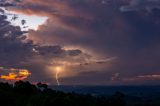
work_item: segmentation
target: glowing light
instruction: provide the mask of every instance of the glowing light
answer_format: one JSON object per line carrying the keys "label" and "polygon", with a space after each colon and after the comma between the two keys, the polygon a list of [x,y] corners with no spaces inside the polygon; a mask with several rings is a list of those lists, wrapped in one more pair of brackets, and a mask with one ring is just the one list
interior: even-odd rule
{"label": "glowing light", "polygon": [[[8,73],[8,75],[1,75],[0,78],[6,80],[15,81],[19,80],[23,80],[27,78],[28,78],[29,74],[30,76],[31,74],[28,70],[24,69],[16,69],[12,68],[7,70],[13,71],[16,71]],[[16,70],[17,71],[18,71],[17,73]]]}
{"label": "glowing light", "polygon": [[58,87],[60,85],[59,78],[59,74],[62,70],[63,72],[63,68],[59,66],[55,67],[56,75],[55,77],[56,79]]}
{"label": "glowing light", "polygon": [[10,73],[7,75],[3,75],[2,74],[1,79],[10,80],[15,80],[17,76],[16,73]]}
{"label": "glowing light", "polygon": [[61,71],[63,68],[59,66],[58,65],[55,69],[57,70],[55,71]]}
{"label": "glowing light", "polygon": [[55,81],[56,79],[56,83],[58,86],[61,85],[60,78],[66,78],[74,76],[77,76],[77,72],[71,69],[74,67],[71,68],[71,66],[68,66],[64,64],[50,64],[50,65],[46,67],[46,70],[48,74],[52,79],[53,77]]}
{"label": "glowing light", "polygon": [[19,72],[19,74],[25,76],[29,76],[31,74],[28,70],[24,69],[21,69]]}

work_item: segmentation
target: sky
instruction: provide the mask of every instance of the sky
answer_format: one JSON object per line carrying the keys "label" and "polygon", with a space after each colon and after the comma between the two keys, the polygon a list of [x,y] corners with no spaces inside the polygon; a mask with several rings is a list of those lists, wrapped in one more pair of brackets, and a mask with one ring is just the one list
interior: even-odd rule
{"label": "sky", "polygon": [[42,82],[54,85],[155,85],[160,84],[160,31],[160,0],[0,0],[0,76],[0,81],[14,82],[18,80],[27,80],[33,82]]}
{"label": "sky", "polygon": [[[21,28],[21,30],[25,30],[26,31],[30,29],[37,30],[39,25],[40,25],[44,24],[47,19],[47,17],[33,16],[29,16],[27,15],[14,12],[5,11],[7,12],[5,13],[12,14],[17,14],[17,19],[15,20],[13,20],[14,15],[7,15],[7,20],[11,22],[12,25],[16,26],[20,26]],[[26,22],[24,27],[21,22],[23,20],[24,20],[24,18]]]}

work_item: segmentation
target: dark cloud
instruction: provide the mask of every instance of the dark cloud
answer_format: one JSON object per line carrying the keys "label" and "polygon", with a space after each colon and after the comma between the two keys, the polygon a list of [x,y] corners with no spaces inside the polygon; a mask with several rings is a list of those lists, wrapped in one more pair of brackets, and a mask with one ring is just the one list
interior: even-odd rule
{"label": "dark cloud", "polygon": [[[124,78],[140,76],[141,75],[152,75],[159,74],[159,68],[160,57],[159,55],[160,51],[159,34],[160,20],[159,0],[132,0],[110,1],[106,4],[98,0],[60,0],[25,0],[14,7],[10,7],[9,10],[18,12],[30,15],[47,16],[48,18],[47,22],[43,25],[41,25],[37,31],[33,30],[29,30],[29,35],[26,37],[34,42],[27,45],[28,51],[33,51],[27,54],[32,54],[30,57],[36,55],[36,60],[41,61],[47,58],[54,57],[60,57],[62,58],[56,59],[57,63],[55,64],[59,64],[58,61],[66,64],[66,59],[70,64],[76,63],[78,56],[78,61],[86,63],[88,62],[85,52],[89,52],[97,54],[103,57],[117,57],[113,63],[108,63],[104,65],[108,65],[111,67],[106,67],[94,65],[97,67],[104,67],[100,69],[94,69],[93,65],[89,65],[90,69],[88,67],[87,69],[92,72],[96,72],[90,70],[96,70],[100,73],[93,73],[87,74],[86,80],[94,77],[94,79],[99,78],[95,84],[100,82],[104,84],[108,83],[112,83],[111,79],[114,78],[114,79],[122,77]],[[82,77],[84,74],[80,75],[80,77],[76,78],[81,84],[85,83]],[[71,46],[75,49],[68,50],[59,45]],[[106,80],[98,77],[101,76],[107,76]],[[138,11],[141,10],[153,10],[148,13],[145,11]],[[84,70],[79,65],[77,70]],[[72,84],[74,78],[68,79]],[[45,46],[47,45],[57,45],[59,46]],[[40,63],[41,64],[49,64],[44,62]],[[37,59],[37,57],[42,58],[42,60]],[[46,59],[51,62],[56,61]],[[123,81],[118,81],[118,83],[123,83]],[[81,49],[74,48],[79,46]],[[104,75],[100,74],[102,71]],[[128,12],[121,12],[126,11]],[[83,73],[84,71],[80,72]],[[86,82],[89,83],[90,81]]]}
{"label": "dark cloud", "polygon": [[[28,39],[27,38],[27,33],[26,31],[22,31],[20,27],[18,26],[13,26],[8,20],[7,22],[7,17],[5,14],[1,14],[0,17],[0,62],[1,66],[8,70],[4,72],[6,74],[1,73],[2,79],[11,80],[26,79],[26,77],[25,76],[21,78],[21,74],[19,74],[19,72],[12,72],[14,68],[16,70],[23,69],[30,70],[31,74],[30,80],[35,81],[39,81],[46,80],[49,82],[52,82],[53,78],[46,73],[47,67],[53,66],[54,67],[57,65],[63,65],[63,63],[58,63],[58,61],[64,62],[65,60],[69,64],[76,62],[77,62],[77,67],[80,63],[80,61],[85,63],[86,59],[85,61],[86,57],[88,60],[87,54],[89,57],[89,54],[85,53],[85,51],[76,48],[70,49],[66,49],[59,45],[35,44],[34,44],[32,40]],[[4,13],[3,9],[1,9]],[[51,80],[47,80],[48,79],[49,79]]]}
{"label": "dark cloud", "polygon": [[13,4],[7,3],[0,3],[0,6],[3,7],[14,6]]}
{"label": "dark cloud", "polygon": [[83,52],[80,50],[68,50],[68,54],[71,56],[76,56],[81,54]]}
{"label": "dark cloud", "polygon": [[122,11],[135,11],[142,10],[146,10],[150,12],[153,10],[151,9],[160,9],[160,0],[131,0],[129,5],[125,6],[123,6],[119,9]]}
{"label": "dark cloud", "polygon": [[0,7],[6,7],[15,6],[16,4],[17,3],[21,1],[19,0],[0,0]]}
{"label": "dark cloud", "polygon": [[30,54],[32,46],[30,45],[32,44],[27,43],[23,44],[18,38],[18,37],[23,36],[24,32],[22,31],[21,31],[20,27],[16,26],[13,26],[9,23],[11,22],[6,21],[7,17],[8,16],[2,15],[0,15],[0,20],[1,18],[0,23],[0,50],[1,56],[0,54],[1,60],[1,65],[15,65],[24,60],[25,60],[26,57]]}

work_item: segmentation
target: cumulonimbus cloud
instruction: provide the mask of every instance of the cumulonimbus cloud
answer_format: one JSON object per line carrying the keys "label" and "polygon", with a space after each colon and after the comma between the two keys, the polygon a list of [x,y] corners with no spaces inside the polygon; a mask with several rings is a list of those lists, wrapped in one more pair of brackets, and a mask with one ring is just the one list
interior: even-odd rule
{"label": "cumulonimbus cloud", "polygon": [[[35,44],[32,40],[27,38],[26,35],[27,32],[25,31],[21,31],[21,28],[18,26],[13,26],[8,20],[7,22],[7,17],[4,13],[6,12],[1,9],[1,10],[3,13],[3,14],[0,15],[0,27],[1,25],[0,31],[1,29],[0,36],[0,64],[11,72],[4,74],[1,73],[1,79],[10,80],[22,80],[27,78],[27,76],[23,76],[24,72],[21,69],[25,68],[27,70],[29,69],[32,74],[31,77],[32,79],[32,76],[36,76],[34,71],[32,70],[37,69],[36,63],[37,64],[39,64],[44,69],[40,72],[36,72],[39,73],[45,73],[46,69],[44,68],[49,65],[55,66],[58,64],[58,65],[62,65],[63,63],[57,63],[57,61],[65,61],[69,63],[77,62],[77,64],[84,63],[93,56],[91,56],[91,55],[82,50],[77,48],[71,49],[66,49],[59,45],[49,44]],[[20,69],[20,71],[12,72],[11,68],[16,70]],[[48,77],[49,76],[43,76],[44,79]],[[30,69],[31,65],[33,69]],[[38,78],[38,76],[34,78]]]}
{"label": "cumulonimbus cloud", "polygon": [[[20,2],[14,2],[14,6],[7,6],[8,11],[12,11],[23,14],[31,15],[44,16],[49,17],[45,24],[39,26],[39,30],[29,30],[27,37],[17,37],[21,40],[12,40],[17,43],[8,44],[4,39],[14,39],[12,35],[16,36],[23,32],[19,30],[19,27],[12,27],[8,29],[14,29],[14,34],[8,31],[3,39],[1,44],[9,46],[6,47],[2,45],[3,51],[10,51],[11,53],[6,52],[7,56],[2,51],[1,62],[2,66],[7,65],[18,66],[26,69],[26,66],[37,71],[32,71],[32,76],[36,75],[42,78],[48,79],[48,77],[43,70],[46,70],[44,66],[49,66],[64,65],[70,66],[74,72],[86,73],[75,77],[68,80],[72,82],[76,79],[80,82],[84,83],[82,75],[86,75],[88,73],[86,80],[92,79],[92,80],[96,79],[95,83],[101,82],[107,84],[110,79],[114,73],[119,73],[118,79],[121,77],[129,76],[134,77],[141,75],[146,75],[150,72],[154,74],[154,73],[158,72],[160,68],[158,63],[160,62],[159,56],[160,50],[159,35],[160,31],[159,29],[160,25],[159,18],[159,4],[154,3],[160,1],[156,0],[117,0],[119,1],[110,0],[110,4],[105,4],[100,1],[102,0],[24,0]],[[104,58],[100,59],[95,58],[95,56],[105,57],[119,57],[114,61],[114,65],[111,63],[103,64],[101,63],[106,63]],[[138,10],[145,10],[149,8],[154,11],[146,15],[146,12]],[[25,41],[28,39],[27,43],[22,43],[20,42],[23,38]],[[5,30],[6,26],[1,33],[4,37]],[[119,10],[120,6],[123,11],[125,10],[128,12],[123,12]],[[1,23],[9,23],[3,20]],[[107,81],[103,79],[108,78]],[[4,19],[7,16],[3,16]],[[109,68],[108,66],[113,66]],[[83,67],[88,68],[84,69]],[[70,68],[67,70],[71,70]]]}

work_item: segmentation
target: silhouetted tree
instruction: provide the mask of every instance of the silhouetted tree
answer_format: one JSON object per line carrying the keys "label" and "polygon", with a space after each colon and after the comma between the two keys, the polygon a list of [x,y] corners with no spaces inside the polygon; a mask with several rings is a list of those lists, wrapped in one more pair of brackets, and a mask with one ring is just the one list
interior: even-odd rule
{"label": "silhouetted tree", "polygon": [[15,82],[14,86],[14,90],[18,93],[24,94],[31,95],[37,92],[38,91],[36,86],[31,84],[27,81],[26,82],[20,81],[16,81],[18,82]]}
{"label": "silhouetted tree", "polygon": [[38,88],[43,90],[48,88],[48,85],[47,84],[43,84],[40,82],[36,84],[38,85],[37,86]]}
{"label": "silhouetted tree", "polygon": [[[35,85],[32,84],[27,81],[16,81],[14,85],[6,83],[0,83],[0,106],[126,106],[126,102],[125,97],[126,97],[123,93],[117,92],[113,95],[109,97],[103,96],[93,96],[89,94],[83,95],[85,94],[78,94],[71,92],[73,93],[66,93],[58,91],[53,90],[49,88],[48,87],[46,84],[38,83]],[[151,104],[152,101],[146,103],[131,105],[134,106],[160,106],[160,105],[151,105]]]}
{"label": "silhouetted tree", "polygon": [[113,106],[126,106],[125,95],[124,94],[120,92],[116,92],[109,100],[109,104]]}

